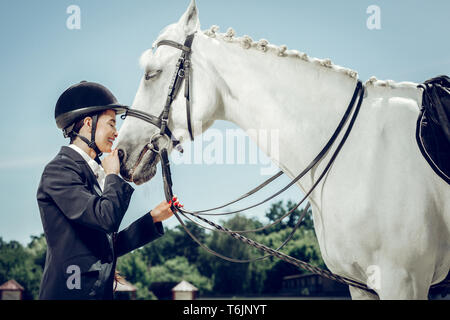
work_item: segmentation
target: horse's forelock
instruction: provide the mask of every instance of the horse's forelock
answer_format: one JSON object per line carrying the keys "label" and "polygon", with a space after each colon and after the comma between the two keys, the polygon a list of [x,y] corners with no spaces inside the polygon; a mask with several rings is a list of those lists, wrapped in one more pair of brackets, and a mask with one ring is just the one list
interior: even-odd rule
{"label": "horse's forelock", "polygon": [[153,56],[153,51],[152,49],[148,49],[142,54],[139,60],[139,64],[142,69],[147,70],[149,66]]}

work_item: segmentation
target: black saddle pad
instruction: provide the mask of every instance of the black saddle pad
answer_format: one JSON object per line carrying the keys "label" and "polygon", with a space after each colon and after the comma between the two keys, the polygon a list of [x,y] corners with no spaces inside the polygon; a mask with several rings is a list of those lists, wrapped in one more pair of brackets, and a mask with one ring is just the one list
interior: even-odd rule
{"label": "black saddle pad", "polygon": [[418,86],[424,89],[422,107],[417,123],[416,136],[417,142],[422,153],[425,158],[436,173],[450,185],[450,78],[446,76],[440,76],[429,80]]}

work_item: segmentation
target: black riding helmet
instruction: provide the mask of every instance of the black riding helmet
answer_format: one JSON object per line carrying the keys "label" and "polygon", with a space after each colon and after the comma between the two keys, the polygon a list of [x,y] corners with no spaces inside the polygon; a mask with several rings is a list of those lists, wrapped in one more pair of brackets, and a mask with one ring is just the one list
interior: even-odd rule
{"label": "black riding helmet", "polygon": [[[58,99],[55,109],[55,118],[58,128],[63,130],[64,137],[70,137],[76,135],[97,153],[96,161],[100,163],[99,157],[101,153],[95,142],[95,132],[99,113],[108,110],[115,110],[117,115],[124,113],[128,110],[127,106],[119,104],[117,100],[111,92],[105,87],[97,83],[83,81],[78,84],[76,84],[67,89]],[[77,121],[82,119],[87,116],[91,116],[93,120],[92,132],[90,141],[86,138],[73,131],[73,129]]]}

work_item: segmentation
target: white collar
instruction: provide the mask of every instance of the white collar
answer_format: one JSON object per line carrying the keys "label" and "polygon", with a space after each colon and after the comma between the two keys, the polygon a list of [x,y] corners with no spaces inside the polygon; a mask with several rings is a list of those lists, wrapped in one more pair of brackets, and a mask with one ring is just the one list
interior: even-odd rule
{"label": "white collar", "polygon": [[74,144],[70,144],[69,147],[78,152],[87,163],[93,172],[97,179],[102,190],[103,190],[105,175],[104,169],[82,149]]}
{"label": "white collar", "polygon": [[70,144],[69,147],[78,152],[89,165],[90,160],[93,160],[98,166],[98,163],[94,160],[82,149],[76,145],[74,144]]}

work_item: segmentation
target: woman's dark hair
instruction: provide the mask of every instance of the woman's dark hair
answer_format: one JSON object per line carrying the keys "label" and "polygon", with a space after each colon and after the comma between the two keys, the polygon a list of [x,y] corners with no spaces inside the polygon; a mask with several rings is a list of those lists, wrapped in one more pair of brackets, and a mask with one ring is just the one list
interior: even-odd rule
{"label": "woman's dark hair", "polygon": [[124,284],[125,283],[121,281],[123,280],[124,282],[125,278],[125,277],[121,275],[119,271],[115,270],[114,275],[115,285],[113,291],[114,292],[116,292],[118,283]]}
{"label": "woman's dark hair", "polygon": [[70,134],[70,144],[73,144],[74,142],[77,137],[73,132],[77,133],[78,134],[80,130],[83,126],[84,125],[84,121],[85,117],[84,117],[81,119],[77,120],[75,125],[71,133]]}

